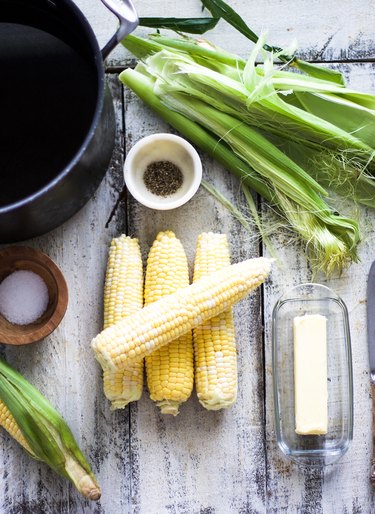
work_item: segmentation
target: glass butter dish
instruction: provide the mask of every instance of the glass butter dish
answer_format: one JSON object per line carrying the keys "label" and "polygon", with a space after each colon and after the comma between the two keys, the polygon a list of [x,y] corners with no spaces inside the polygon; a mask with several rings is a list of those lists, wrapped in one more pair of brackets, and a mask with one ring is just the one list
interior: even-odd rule
{"label": "glass butter dish", "polygon": [[[353,388],[350,334],[347,308],[341,298],[328,287],[317,284],[301,284],[290,290],[279,299],[273,311],[272,328],[273,345],[272,358],[276,433],[278,445],[287,458],[302,465],[324,465],[331,464],[342,456],[348,448],[353,435]],[[323,435],[298,435],[295,430],[294,336],[293,325],[295,316],[322,314],[326,319],[327,365],[327,402],[328,420],[327,433]]]}

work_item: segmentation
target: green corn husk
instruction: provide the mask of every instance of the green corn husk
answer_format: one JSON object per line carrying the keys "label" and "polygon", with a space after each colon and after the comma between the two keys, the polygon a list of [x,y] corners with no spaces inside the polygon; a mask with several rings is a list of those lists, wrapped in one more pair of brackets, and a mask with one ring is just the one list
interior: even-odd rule
{"label": "green corn husk", "polygon": [[247,62],[238,56],[218,47],[209,41],[201,38],[197,40],[192,38],[185,37],[181,39],[166,37],[161,34],[152,34],[146,39],[130,34],[122,41],[122,45],[130,51],[136,58],[143,59],[156,53],[164,49],[170,49],[177,53],[193,56],[198,61],[204,63],[209,67],[211,66],[215,69],[224,70],[229,74],[233,74],[238,77],[237,69],[243,70]]}
{"label": "green corn husk", "polygon": [[[287,81],[279,76],[274,79],[269,70],[263,76],[256,71],[255,62],[256,50],[252,55],[243,72],[237,80],[194,62],[191,57],[178,55],[165,50],[147,59],[147,69],[158,78],[159,95],[177,91],[186,91],[188,95],[214,104],[217,109],[235,116],[246,123],[315,148],[319,145],[338,153],[350,150],[351,158],[355,157],[359,162],[366,163],[372,155],[373,149],[356,135],[328,121],[286,101],[276,93],[274,82],[279,87],[282,80],[285,88],[291,89],[320,91],[330,90],[341,91],[342,88],[323,81],[310,81],[310,87],[293,77]],[[268,62],[267,66],[271,67],[273,62]]]}
{"label": "green corn husk", "polygon": [[272,135],[262,133],[281,150],[306,171],[308,174],[325,187],[333,190],[341,196],[345,198],[349,198],[369,207],[374,207],[375,199],[375,178],[370,174],[366,172],[364,167],[355,160],[351,161],[346,157],[341,160],[340,155],[336,156],[331,152],[324,149],[316,149],[307,147],[306,145]]}
{"label": "green corn husk", "polygon": [[325,271],[329,276],[335,271],[341,273],[344,267],[351,261],[357,261],[356,247],[360,239],[357,223],[353,220],[335,215],[319,194],[323,192],[316,182],[312,182],[309,175],[305,176],[304,171],[271,144],[267,145],[267,140],[245,125],[236,125],[236,121],[213,108],[198,101],[189,100],[188,106],[182,97],[174,96],[163,97],[165,105],[187,116],[207,129],[212,131],[230,146],[234,152],[257,170],[262,177],[269,180],[269,185],[274,188],[273,202],[281,211],[290,224],[306,242],[309,256],[314,271]]}
{"label": "green corn husk", "polygon": [[[196,40],[187,37],[171,38],[156,34],[147,39],[129,35],[122,44],[142,60],[135,70],[125,70],[119,78],[161,116],[190,140],[219,160],[248,186],[252,187],[277,209],[286,223],[305,240],[309,256],[315,270],[323,269],[329,274],[357,260],[357,246],[360,240],[357,221],[339,215],[334,207],[335,201],[329,198],[326,189],[370,207],[375,207],[375,95],[358,92],[346,87],[343,75],[338,71],[297,59],[294,48],[284,50],[267,44],[265,35],[257,36],[234,10],[222,0],[202,0],[203,4],[216,19],[222,18],[254,43],[255,47],[247,61],[202,39]],[[264,65],[255,64],[260,52],[263,58]],[[277,67],[273,63],[278,58],[283,64]],[[298,69],[297,74],[286,67]]]}
{"label": "green corn husk", "polygon": [[330,94],[329,95],[319,92],[315,94],[305,91],[299,91],[294,94],[305,110],[343,129],[371,147],[374,143],[375,139],[375,112],[373,108],[368,108],[362,105],[364,103],[364,95],[358,94],[356,99],[357,103],[347,98],[353,98],[353,94],[346,93]]}
{"label": "green corn husk", "polygon": [[[255,65],[255,58],[265,38],[260,39],[246,66],[243,60],[204,41],[170,39],[157,35],[150,41],[132,36],[128,45],[127,38],[122,43],[132,51],[138,46],[143,48],[143,57],[154,54],[156,41],[159,55],[147,60],[147,70],[158,79],[159,96],[176,91],[186,91],[187,95],[204,101],[218,109],[268,133],[308,148],[307,158],[298,161],[299,166],[306,169],[314,169],[313,177],[325,186],[329,186],[341,195],[351,196],[358,202],[375,208],[375,164],[373,142],[375,119],[375,111],[369,107],[375,103],[373,96],[351,90],[336,82],[275,69],[271,58],[266,59],[264,68]],[[293,161],[294,155],[288,153],[288,144],[282,148]],[[327,104],[319,107],[324,98]]]}
{"label": "green corn husk", "polygon": [[319,79],[327,80],[331,82],[335,83],[339,85],[344,85],[345,81],[343,75],[339,71],[328,68],[325,68],[319,65],[301,60],[295,57],[290,63],[291,66],[296,68],[310,76]]}
{"label": "green corn husk", "polygon": [[[295,51],[288,49],[282,49],[276,46],[271,46],[263,42],[263,50],[270,52],[278,56],[281,61],[286,62],[290,65],[306,73],[312,77],[320,78],[332,82],[339,84],[344,84],[344,79],[341,73],[335,70],[322,67],[313,63],[306,62],[296,57]],[[239,15],[227,3],[222,0],[202,0],[202,5],[216,18],[222,18],[231,25],[238,31],[254,43],[258,43],[259,38]]]}
{"label": "green corn husk", "polygon": [[[353,220],[335,214],[319,196],[320,186],[304,176],[303,171],[294,166],[286,156],[280,155],[270,143],[269,147],[264,139],[249,129],[250,133],[259,144],[258,150],[261,151],[268,148],[271,160],[268,166],[263,165],[263,169],[270,171],[268,177],[260,174],[252,168],[240,150],[251,150],[247,141],[242,139],[240,134],[236,139],[235,130],[241,132],[241,123],[237,123],[235,127],[221,125],[223,118],[209,106],[205,106],[204,114],[200,113],[199,108],[190,110],[184,115],[168,108],[154,92],[156,80],[148,73],[144,65],[140,63],[135,70],[128,69],[120,74],[120,80],[136,93],[140,98],[160,116],[188,139],[217,160],[249,186],[260,194],[280,211],[286,223],[305,240],[309,256],[315,270],[323,270],[330,274],[336,271],[340,273],[347,264],[357,260],[356,248],[360,238],[357,223]],[[284,167],[280,176],[274,172],[272,157],[276,155],[280,167]],[[296,171],[296,175],[292,177],[288,176],[289,163]],[[214,133],[214,117],[220,133]],[[236,145],[237,153],[231,148],[228,141]],[[284,189],[285,194],[276,189],[276,184]],[[293,190],[297,203],[289,196]],[[254,165],[260,156],[254,155]],[[308,233],[309,222],[311,229]],[[201,124],[192,120],[199,120]],[[190,99],[188,103],[192,107]],[[213,117],[207,118],[213,113]]]}
{"label": "green corn husk", "polygon": [[179,18],[171,17],[173,18],[157,17],[141,17],[139,20],[139,26],[154,28],[158,29],[162,28],[192,34],[202,34],[209,30],[213,29],[219,21],[219,18]]}
{"label": "green corn husk", "polygon": [[81,494],[87,498],[95,501],[99,499],[101,495],[99,487],[89,465],[80,450],[71,431],[64,420],[41,393],[7,363],[0,358],[0,399],[7,407],[17,423],[31,450],[31,456],[47,464],[57,473],[70,480]]}

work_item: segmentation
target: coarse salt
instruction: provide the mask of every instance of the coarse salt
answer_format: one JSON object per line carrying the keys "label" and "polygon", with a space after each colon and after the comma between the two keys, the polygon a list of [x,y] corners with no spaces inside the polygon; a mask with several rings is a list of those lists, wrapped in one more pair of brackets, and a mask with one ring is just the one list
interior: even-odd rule
{"label": "coarse salt", "polygon": [[26,325],[34,322],[43,315],[47,308],[49,300],[48,289],[43,279],[37,274],[31,271],[25,270],[18,270],[7,276],[0,284],[0,312],[9,322],[19,325]]}

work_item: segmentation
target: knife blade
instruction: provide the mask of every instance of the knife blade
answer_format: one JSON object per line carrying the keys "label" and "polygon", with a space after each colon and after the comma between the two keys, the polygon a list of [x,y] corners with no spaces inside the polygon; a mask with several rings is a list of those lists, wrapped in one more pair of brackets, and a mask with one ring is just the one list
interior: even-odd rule
{"label": "knife blade", "polygon": [[370,369],[371,390],[372,402],[372,455],[370,479],[372,485],[375,489],[375,260],[371,266],[368,277],[367,288],[367,327],[368,345]]}

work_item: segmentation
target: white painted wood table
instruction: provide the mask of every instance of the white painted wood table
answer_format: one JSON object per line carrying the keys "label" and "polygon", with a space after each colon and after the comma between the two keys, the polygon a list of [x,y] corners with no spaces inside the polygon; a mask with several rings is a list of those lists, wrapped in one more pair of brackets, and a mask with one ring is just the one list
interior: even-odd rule
{"label": "white painted wood table", "polygon": [[[354,438],[350,449],[339,462],[323,471],[301,471],[284,460],[276,445],[273,412],[270,318],[273,305],[281,293],[291,286],[312,279],[301,247],[281,231],[272,240],[284,264],[283,270],[275,268],[266,286],[235,309],[238,345],[239,373],[239,396],[236,405],[226,412],[206,412],[193,396],[182,408],[178,418],[162,417],[146,392],[137,404],[113,413],[103,395],[100,369],[90,349],[90,340],[102,326],[102,290],[108,245],[112,237],[122,232],[139,237],[144,257],[158,230],[173,229],[183,242],[191,264],[198,232],[210,230],[228,233],[233,252],[233,261],[262,254],[265,250],[203,189],[184,207],[172,212],[154,212],[142,207],[129,196],[123,186],[122,167],[125,153],[141,136],[171,130],[118,83],[117,72],[130,63],[130,56],[119,46],[108,59],[108,79],[113,93],[118,125],[115,153],[109,170],[93,199],[72,219],[49,234],[27,243],[47,252],[62,268],[69,286],[70,300],[66,316],[57,330],[43,342],[24,348],[3,348],[1,353],[39,388],[65,416],[99,479],[103,494],[99,504],[88,503],[63,479],[57,477],[45,466],[31,460],[5,433],[1,433],[0,456],[0,514],[130,513],[151,514],[349,513],[375,513],[375,505],[368,478],[371,443],[371,408],[366,333],[366,279],[370,265],[375,256],[375,213],[365,209],[359,210],[364,236],[360,249],[361,263],[353,266],[340,279],[318,280],[331,286],[346,302],[350,313],[354,374]],[[297,38],[303,57],[339,68],[352,86],[367,91],[375,92],[375,9],[374,0],[277,0],[232,0],[232,4],[258,33],[268,28],[272,42],[282,46]],[[201,15],[200,0],[188,0],[182,3],[171,0],[137,0],[136,6],[140,15]],[[76,0],[93,27],[102,47],[115,30],[116,20],[98,0]],[[238,182],[208,157],[202,155],[205,177],[233,200],[241,200]],[[221,22],[209,37],[226,48],[246,56],[252,44]]]}

